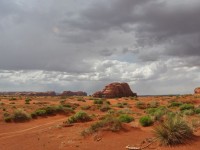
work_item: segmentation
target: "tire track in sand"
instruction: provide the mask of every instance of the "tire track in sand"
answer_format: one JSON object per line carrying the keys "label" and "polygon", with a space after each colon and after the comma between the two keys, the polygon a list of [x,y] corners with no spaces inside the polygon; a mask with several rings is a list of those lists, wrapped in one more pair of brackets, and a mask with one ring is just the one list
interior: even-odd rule
{"label": "tire track in sand", "polygon": [[61,119],[54,121],[39,125],[29,128],[25,129],[12,132],[0,133],[0,140],[3,139],[5,139],[16,136],[21,135],[26,132],[29,131],[36,129],[39,129],[35,131],[37,131],[41,129],[45,130],[41,127],[44,127],[45,127],[45,129],[47,128],[44,126],[47,126],[61,121],[66,120],[66,118],[62,118],[64,119]]}

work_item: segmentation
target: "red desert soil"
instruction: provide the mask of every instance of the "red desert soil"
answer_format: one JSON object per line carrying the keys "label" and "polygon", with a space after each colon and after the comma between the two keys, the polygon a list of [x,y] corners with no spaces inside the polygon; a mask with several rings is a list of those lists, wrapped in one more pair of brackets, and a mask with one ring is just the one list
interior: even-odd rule
{"label": "red desert soil", "polygon": [[[135,122],[125,125],[128,130],[127,131],[113,132],[106,131],[100,132],[84,138],[80,133],[85,129],[89,127],[94,121],[85,123],[76,123],[71,127],[61,127],[63,121],[67,120],[67,116],[61,115],[54,116],[50,116],[45,118],[32,119],[31,121],[22,123],[6,123],[2,120],[0,120],[0,150],[60,150],[58,149],[65,150],[123,150],[127,145],[134,146],[139,146],[145,139],[153,137],[152,132],[152,127],[146,127],[146,128],[139,126]],[[200,146],[200,130],[194,133],[198,136],[195,141],[188,144],[174,147],[162,147],[157,143],[152,144],[147,150],[153,149],[158,150],[199,150]],[[153,101],[151,100],[157,101],[165,105],[169,100],[175,98],[165,97],[154,97],[142,98],[141,96],[140,100],[146,103]],[[115,104],[123,101],[129,103],[133,110],[138,113],[142,113],[145,111],[134,107],[135,101],[133,100],[115,99],[109,100],[111,104]],[[92,102],[86,98],[86,102],[78,102],[73,99],[69,102],[75,102],[81,105],[92,105]],[[52,104],[56,104],[56,98],[51,98],[54,100],[46,100]],[[103,113],[95,109],[95,111],[91,111],[91,113],[95,113],[100,115]],[[16,100],[16,104],[23,105],[23,101],[19,99],[19,104]],[[191,100],[190,98],[185,98],[182,100],[186,101]],[[195,103],[199,104],[199,99],[195,99]],[[31,109],[39,107],[37,106],[32,106]],[[6,100],[2,99],[2,100],[6,105]],[[32,100],[35,102],[40,100]],[[4,112],[0,112],[1,114]]]}

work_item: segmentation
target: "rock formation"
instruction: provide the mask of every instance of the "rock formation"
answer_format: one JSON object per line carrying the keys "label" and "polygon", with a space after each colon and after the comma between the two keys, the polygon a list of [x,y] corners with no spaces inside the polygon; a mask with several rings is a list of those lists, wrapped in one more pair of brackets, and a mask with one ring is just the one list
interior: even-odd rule
{"label": "rock formation", "polygon": [[200,87],[198,87],[194,89],[194,94],[200,94]]}
{"label": "rock formation", "polygon": [[45,92],[0,92],[0,95],[6,95],[21,96],[56,96],[56,93],[53,91],[49,91]]}
{"label": "rock formation", "polygon": [[133,96],[137,96],[137,94],[132,92],[128,84],[126,83],[119,83],[115,82],[117,83],[112,83],[106,86],[105,87],[102,91],[98,91],[93,94],[93,97],[108,98],[117,98],[126,97]]}
{"label": "rock formation", "polygon": [[87,93],[82,91],[73,92],[71,91],[62,91],[64,92],[59,95],[64,96],[87,96]]}

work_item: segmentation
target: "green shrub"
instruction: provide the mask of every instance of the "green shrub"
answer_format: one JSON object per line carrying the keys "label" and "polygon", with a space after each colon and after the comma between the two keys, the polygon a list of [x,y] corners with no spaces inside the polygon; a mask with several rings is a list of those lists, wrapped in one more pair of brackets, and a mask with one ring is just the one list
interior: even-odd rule
{"label": "green shrub", "polygon": [[77,101],[87,102],[82,98],[84,97],[78,97]]}
{"label": "green shrub", "polygon": [[189,140],[191,140],[193,136],[193,132],[189,125],[183,120],[178,116],[174,116],[176,117],[168,117],[163,123],[158,126],[154,128],[154,133],[155,137],[159,140],[162,145],[173,145],[182,144]]}
{"label": "green shrub", "polygon": [[85,106],[81,106],[82,111],[83,110],[87,110],[91,108],[92,107],[87,105]]}
{"label": "green shrub", "polygon": [[13,121],[18,122],[22,122],[27,121],[31,119],[31,117],[28,113],[21,109],[16,109],[18,110],[14,111],[13,117]]}
{"label": "green shrub", "polygon": [[124,105],[122,103],[118,103],[117,102],[116,107],[120,108],[124,108]]}
{"label": "green shrub", "polygon": [[159,106],[159,103],[157,101],[153,101],[149,103],[148,106],[148,107],[153,108],[155,108]]}
{"label": "green shrub", "polygon": [[84,111],[80,111],[78,112],[74,115],[69,118],[68,118],[67,122],[64,123],[69,123],[69,124],[73,123],[82,122],[87,122],[92,120],[90,116],[85,112]]}
{"label": "green shrub", "polygon": [[46,116],[47,114],[46,110],[42,109],[39,109],[37,110],[32,113],[31,114],[32,117],[34,118],[38,116]]}
{"label": "green shrub", "polygon": [[150,116],[144,116],[140,118],[139,121],[141,125],[145,127],[150,126],[153,124],[153,121]]}
{"label": "green shrub", "polygon": [[171,107],[178,107],[182,105],[184,103],[180,102],[175,102],[177,101],[173,102],[170,102],[172,103],[168,106]]}
{"label": "green shrub", "polygon": [[101,99],[95,99],[94,102],[94,104],[103,104],[103,100]]}
{"label": "green shrub", "polygon": [[89,134],[91,134],[100,130],[108,130],[114,132],[118,131],[122,129],[123,129],[121,121],[118,121],[120,120],[116,118],[111,115],[107,115],[109,116],[104,117],[104,119],[97,122],[93,124],[87,129],[82,132],[82,135],[85,136]]}
{"label": "green shrub", "polygon": [[26,98],[25,100],[25,104],[30,104],[31,99],[30,98]]}
{"label": "green shrub", "polygon": [[100,108],[100,111],[105,112],[111,109],[109,105],[104,104],[104,106],[103,104]]}
{"label": "green shrub", "polygon": [[154,108],[149,108],[146,110],[147,114],[152,115],[150,116],[154,116],[154,120],[160,121],[161,119],[168,111],[166,108],[167,107],[160,106],[162,107]]}
{"label": "green shrub", "polygon": [[118,117],[118,118],[120,122],[122,122],[129,123],[133,121],[135,119],[131,116],[126,114],[123,114]]}
{"label": "green shrub", "polygon": [[182,104],[180,107],[181,112],[183,110],[185,110],[194,109],[194,105],[192,104]]}
{"label": "green shrub", "polygon": [[145,103],[140,101],[136,102],[136,106],[135,104],[136,108],[142,109],[145,109],[146,107]]}
{"label": "green shrub", "polygon": [[185,115],[194,115],[195,114],[194,110],[191,109],[187,110],[188,109],[184,110],[181,112]]}
{"label": "green shrub", "polygon": [[200,108],[196,108],[195,111],[196,114],[200,114]]}
{"label": "green shrub", "polygon": [[133,114],[134,113],[131,109],[127,108],[123,108],[125,109],[121,109],[117,111],[117,114]]}
{"label": "green shrub", "polygon": [[5,112],[3,118],[5,122],[12,122],[12,118],[13,119],[11,115],[9,113]]}
{"label": "green shrub", "polygon": [[13,97],[12,97],[8,100],[12,101],[13,100],[17,100],[17,98]]}

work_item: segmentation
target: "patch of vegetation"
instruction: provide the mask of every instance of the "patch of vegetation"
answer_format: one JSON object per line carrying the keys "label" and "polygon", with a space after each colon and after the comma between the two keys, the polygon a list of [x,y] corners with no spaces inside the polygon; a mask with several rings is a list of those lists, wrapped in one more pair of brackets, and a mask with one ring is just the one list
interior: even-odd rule
{"label": "patch of vegetation", "polygon": [[81,106],[82,111],[83,110],[87,110],[91,108],[91,106],[87,105],[83,106]]}
{"label": "patch of vegetation", "polygon": [[156,121],[160,121],[162,118],[168,111],[166,108],[167,107],[161,106],[157,108],[150,108],[146,109],[146,113],[152,116],[153,116],[155,121],[158,120]]}
{"label": "patch of vegetation", "polygon": [[10,101],[17,100],[17,98],[13,97],[9,98]]}
{"label": "patch of vegetation", "polygon": [[77,100],[78,101],[86,102],[83,97],[78,97]]}
{"label": "patch of vegetation", "polygon": [[118,118],[120,122],[122,122],[129,123],[133,121],[135,119],[133,117],[127,114],[121,114]]}
{"label": "patch of vegetation", "polygon": [[9,113],[5,112],[3,116],[4,121],[7,122],[12,122],[12,117]]}
{"label": "patch of vegetation", "polygon": [[189,104],[185,103],[187,104],[182,104],[180,107],[181,112],[182,111],[185,110],[194,109],[194,105],[193,104]]}
{"label": "patch of vegetation", "polygon": [[30,98],[26,98],[25,100],[25,104],[30,104],[31,99]]}
{"label": "patch of vegetation", "polygon": [[139,101],[137,102],[136,102],[135,106],[137,107],[135,108],[144,109],[146,108],[146,104],[144,102]]}
{"label": "patch of vegetation", "polygon": [[159,103],[157,101],[153,101],[149,103],[148,106],[150,108],[155,108],[159,106]]}
{"label": "patch of vegetation", "polygon": [[170,102],[172,103],[167,107],[178,107],[182,105],[184,103],[175,101],[174,102]]}
{"label": "patch of vegetation", "polygon": [[92,119],[87,113],[83,111],[80,111],[78,112],[69,118],[65,123],[69,124],[73,123],[82,122],[87,122],[92,120]]}
{"label": "patch of vegetation", "polygon": [[66,107],[61,106],[63,105],[59,105],[57,106],[49,106],[38,109],[35,111],[31,113],[31,115],[33,118],[37,118],[37,116],[44,116],[55,115],[59,113],[67,114],[72,113],[74,112],[72,108]]}
{"label": "patch of vegetation", "polygon": [[144,127],[151,126],[153,123],[153,121],[150,116],[144,116],[139,119],[139,123]]}
{"label": "patch of vegetation", "polygon": [[194,110],[196,114],[200,114],[200,108],[195,108],[195,110]]}
{"label": "patch of vegetation", "polygon": [[94,102],[94,104],[103,104],[103,100],[101,99],[95,99]]}
{"label": "patch of vegetation", "polygon": [[115,132],[120,130],[123,129],[121,121],[118,121],[120,120],[116,118],[111,115],[109,115],[104,118],[104,119],[97,122],[93,124],[87,129],[82,132],[82,135],[85,136],[96,132],[100,130],[107,130]]}
{"label": "patch of vegetation", "polygon": [[119,110],[118,109],[117,114],[133,114],[134,112],[132,110],[128,108],[124,108],[124,109]]}
{"label": "patch of vegetation", "polygon": [[30,120],[31,118],[30,114],[29,114],[23,110],[21,109],[17,109],[16,111],[15,109],[13,116],[12,115],[12,120],[15,122],[22,122]]}
{"label": "patch of vegetation", "polygon": [[119,108],[124,108],[124,105],[121,103],[117,103],[115,106]]}
{"label": "patch of vegetation", "polygon": [[179,116],[174,116],[176,117],[170,117],[166,119],[163,123],[158,126],[154,128],[154,132],[155,136],[160,142],[163,145],[172,145],[183,144],[187,141],[192,139],[193,135],[193,132],[189,125]]}
{"label": "patch of vegetation", "polygon": [[109,105],[105,104],[100,107],[100,111],[105,112],[111,109]]}
{"label": "patch of vegetation", "polygon": [[184,110],[183,109],[182,114],[190,116],[195,114],[194,110],[192,109],[190,109],[186,110],[188,109]]}

